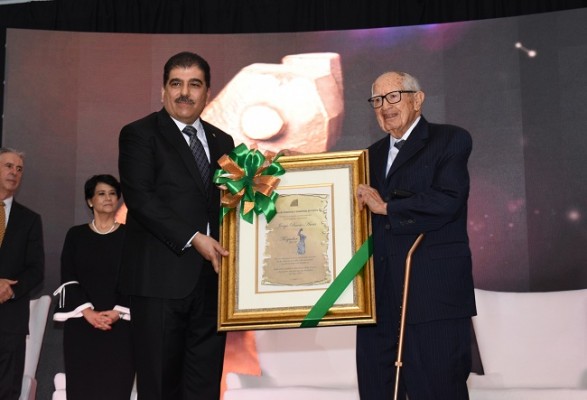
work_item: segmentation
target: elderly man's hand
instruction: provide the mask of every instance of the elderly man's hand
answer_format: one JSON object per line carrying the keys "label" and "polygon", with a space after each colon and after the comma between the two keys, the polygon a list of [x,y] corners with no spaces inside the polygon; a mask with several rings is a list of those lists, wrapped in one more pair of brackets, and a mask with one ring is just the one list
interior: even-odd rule
{"label": "elderly man's hand", "polygon": [[357,189],[357,200],[361,211],[366,205],[372,213],[382,215],[387,215],[387,203],[384,202],[377,190],[365,184],[360,184]]}

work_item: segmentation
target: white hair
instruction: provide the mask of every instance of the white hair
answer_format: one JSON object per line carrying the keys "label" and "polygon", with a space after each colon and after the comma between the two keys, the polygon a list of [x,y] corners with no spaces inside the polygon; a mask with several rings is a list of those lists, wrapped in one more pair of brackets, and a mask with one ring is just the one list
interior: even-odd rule
{"label": "white hair", "polygon": [[382,77],[386,75],[392,74],[396,74],[402,78],[403,90],[421,91],[421,87],[419,81],[413,76],[405,72],[399,71],[389,71],[380,75],[375,81],[372,85],[372,89],[371,92],[374,96],[373,89],[374,85],[377,80]]}
{"label": "white hair", "polygon": [[1,147],[0,150],[0,155],[8,153],[12,153],[17,155],[18,156],[24,161],[25,156],[24,152],[19,151],[12,148],[5,147]]}

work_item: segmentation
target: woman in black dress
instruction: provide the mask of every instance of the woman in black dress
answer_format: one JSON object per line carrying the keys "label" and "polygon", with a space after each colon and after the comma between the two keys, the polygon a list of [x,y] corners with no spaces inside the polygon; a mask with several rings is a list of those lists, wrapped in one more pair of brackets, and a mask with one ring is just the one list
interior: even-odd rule
{"label": "woman in black dress", "polygon": [[129,400],[133,384],[135,373],[131,350],[130,325],[130,315],[127,298],[117,293],[116,284],[125,230],[125,226],[114,221],[120,198],[120,184],[112,175],[95,175],[85,183],[85,199],[93,214],[91,223],[71,227],[66,236],[61,257],[61,286],[54,293],[60,295],[58,307],[54,315],[54,321],[64,321],[64,351],[67,400]]}

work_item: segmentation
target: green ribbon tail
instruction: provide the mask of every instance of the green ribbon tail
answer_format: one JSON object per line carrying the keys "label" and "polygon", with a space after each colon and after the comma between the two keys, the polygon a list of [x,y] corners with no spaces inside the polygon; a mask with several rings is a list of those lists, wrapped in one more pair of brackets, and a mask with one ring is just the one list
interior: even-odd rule
{"label": "green ribbon tail", "polygon": [[225,206],[221,207],[221,211],[219,217],[219,222],[221,226],[224,218],[232,209],[228,207],[223,207]]}
{"label": "green ribbon tail", "polygon": [[342,293],[355,277],[362,269],[373,253],[372,236],[368,237],[355,254],[315,304],[305,317],[300,326],[301,328],[310,327],[316,327]]}

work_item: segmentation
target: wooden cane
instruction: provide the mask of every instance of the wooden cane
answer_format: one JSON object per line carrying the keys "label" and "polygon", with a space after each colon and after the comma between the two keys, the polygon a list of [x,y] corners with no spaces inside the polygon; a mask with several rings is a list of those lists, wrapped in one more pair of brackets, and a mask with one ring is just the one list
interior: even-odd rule
{"label": "wooden cane", "polygon": [[408,296],[410,278],[411,264],[411,258],[424,236],[422,232],[416,239],[408,252],[405,263],[405,272],[402,303],[400,315],[400,327],[398,347],[397,358],[395,363],[396,369],[394,395],[394,400],[398,400],[400,369],[402,366],[402,358],[404,335]]}

